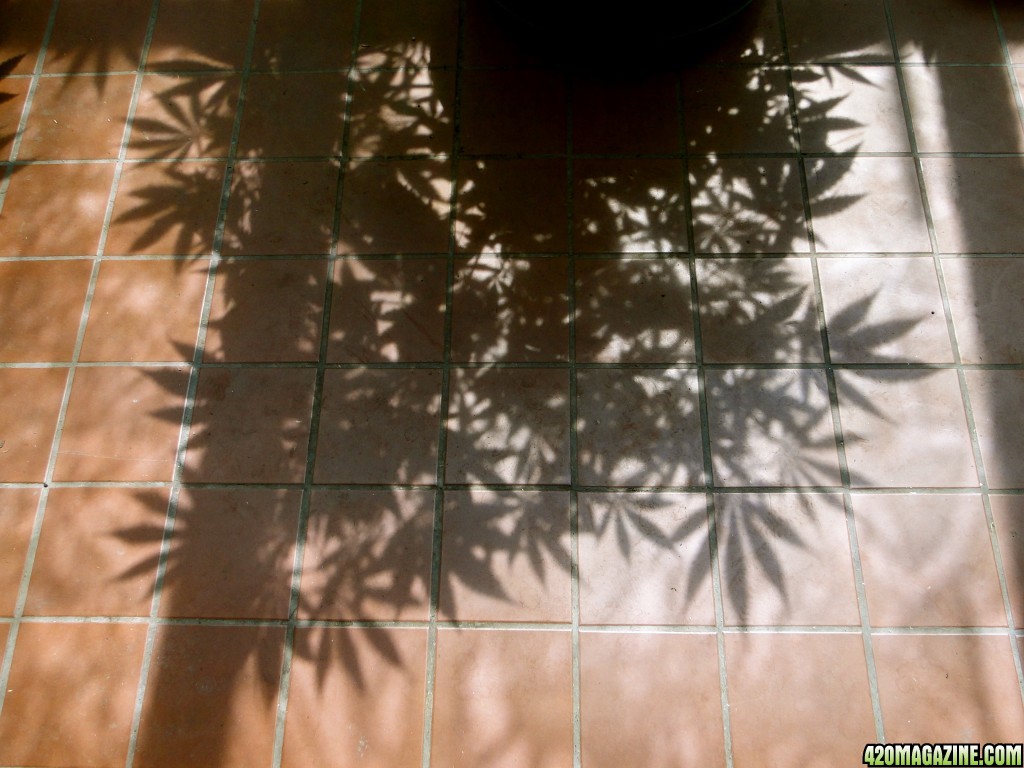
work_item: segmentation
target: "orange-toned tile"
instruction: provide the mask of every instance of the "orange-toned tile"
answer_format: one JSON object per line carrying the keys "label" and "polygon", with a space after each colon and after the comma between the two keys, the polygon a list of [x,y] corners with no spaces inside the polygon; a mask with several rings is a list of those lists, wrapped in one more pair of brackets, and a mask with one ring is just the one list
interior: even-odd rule
{"label": "orange-toned tile", "polygon": [[1009,642],[1006,637],[913,635],[893,636],[876,636],[873,642],[880,700],[887,740],[895,742],[939,742],[947,739],[962,742],[1013,742],[1024,729],[1024,715]]}
{"label": "orange-toned tile", "polygon": [[423,260],[341,260],[337,265],[332,305],[327,358],[329,362],[429,362],[443,360],[443,340],[446,299],[446,267],[443,259]]}
{"label": "orange-toned tile", "polygon": [[57,616],[80,615],[149,616],[159,554],[168,502],[168,491],[163,489],[85,488],[59,488],[50,491],[32,571],[25,611],[26,615]]}
{"label": "orange-toned tile", "polygon": [[585,624],[686,624],[709,625],[715,621],[706,504],[703,495],[676,493],[640,493],[618,494],[583,493],[579,499],[579,541],[580,619]]}
{"label": "orange-toned tile", "polygon": [[451,66],[456,64],[458,32],[458,2],[447,0],[425,4],[409,0],[368,0],[361,7],[357,65],[365,67],[398,66],[409,64],[419,66]]}
{"label": "orange-toned tile", "polygon": [[571,619],[570,582],[569,498],[565,493],[481,491],[448,492],[445,498],[440,579],[439,613],[447,619],[461,621],[500,621],[567,622]]}
{"label": "orange-toned tile", "polygon": [[[572,763],[571,660],[569,632],[487,631],[438,631],[431,764],[497,768],[528,765],[559,766]],[[512,658],[524,659],[525,663],[509,664]]]}
{"label": "orange-toned tile", "polygon": [[854,584],[846,518],[841,497],[837,495],[769,494],[723,494],[715,497],[717,529],[725,623],[739,625],[857,625],[860,621]]}
{"label": "orange-toned tile", "polygon": [[958,348],[964,363],[1024,363],[1024,308],[1015,287],[1024,284],[1024,258],[1005,258],[943,259],[942,269],[955,328]]}
{"label": "orange-toned tile", "polygon": [[43,482],[68,373],[66,369],[0,369],[0,399],[5,405],[0,411],[0,439],[4,442],[0,448],[0,482]]}
{"label": "orange-toned tile", "polygon": [[757,363],[820,362],[823,358],[810,260],[795,257],[782,259],[699,259],[696,264],[698,285],[703,361],[713,363]]}
{"label": "orange-toned tile", "polygon": [[82,361],[192,361],[207,279],[208,261],[191,261],[149,260],[144,261],[106,261],[102,263],[93,296],[88,323],[81,353]]}
{"label": "orange-toned tile", "polygon": [[1018,628],[1024,627],[1024,497],[1015,495],[991,495],[990,501],[997,534],[1010,605],[1013,615],[1014,624]]}
{"label": "orange-toned tile", "polygon": [[689,171],[694,235],[697,251],[703,253],[776,253],[803,252],[809,250],[798,168],[795,161],[776,158],[711,158],[691,160]]}
{"label": "orange-toned tile", "polygon": [[184,469],[185,480],[201,482],[234,482],[301,483],[305,473],[315,372],[311,369],[232,368],[222,369],[207,368],[200,373]]}
{"label": "orange-toned tile", "polygon": [[685,71],[682,78],[683,115],[688,149],[699,153],[746,152],[785,152],[794,150],[786,72],[777,69],[731,68],[693,68]]}
{"label": "orange-toned tile", "polygon": [[324,260],[291,259],[226,262],[218,266],[204,352],[204,360],[222,362],[291,362],[316,361],[319,349],[327,266]]}
{"label": "orange-toned tile", "polygon": [[629,154],[671,153],[680,151],[680,121],[675,79],[664,75],[623,76],[619,77],[604,75],[576,75],[573,84],[572,118],[573,122],[572,147],[575,153]]}
{"label": "orange-toned tile", "polygon": [[[98,164],[20,165],[12,176],[0,217],[0,256],[96,255],[114,172],[114,165]],[[54,221],[62,223],[59,227],[53,226]]]}
{"label": "orange-toned tile", "polygon": [[703,468],[696,377],[693,372],[681,370],[596,369],[579,372],[577,393],[578,409],[579,481],[585,485],[658,486],[694,485],[702,482]]}
{"label": "orange-toned tile", "polygon": [[841,480],[826,378],[823,371],[812,369],[756,370],[758,369],[709,370],[706,380],[712,460],[717,484],[731,486],[754,485],[794,486],[838,485]]}
{"label": "orange-toned tile", "polygon": [[438,439],[440,422],[441,372],[437,370],[372,370],[328,370],[324,379],[322,408],[317,445],[315,480],[321,483],[432,483],[436,480]]}
{"label": "orange-toned tile", "polygon": [[526,253],[563,253],[567,247],[566,223],[567,211],[566,190],[567,178],[565,161],[556,159],[501,159],[497,160],[463,160],[457,167],[458,182],[457,220],[455,224],[455,240],[460,252]]}
{"label": "orange-toned tile", "polygon": [[454,361],[471,361],[550,362],[567,360],[569,349],[568,263],[566,259],[516,259],[485,255],[456,261],[453,300],[451,355]]}
{"label": "orange-toned tile", "polygon": [[158,630],[142,709],[136,763],[143,766],[218,765],[251,765],[267,763],[272,759],[278,693],[285,629],[275,627],[207,626],[164,626]]}
{"label": "orange-toned tile", "polygon": [[860,61],[885,62],[892,61],[893,57],[883,0],[870,0],[854,4],[841,0],[822,0],[809,4],[800,0],[783,0],[787,44],[792,62],[808,62],[831,61],[854,62]]}
{"label": "orange-toned tile", "polygon": [[0,359],[4,362],[36,362],[69,361],[72,356],[92,267],[90,260],[49,262],[33,261],[0,263]]}
{"label": "orange-toned tile", "polygon": [[847,258],[843,259],[823,259],[818,262],[832,359],[839,362],[866,363],[915,362],[946,363],[953,360],[938,281],[932,260],[909,258],[874,259]]}
{"label": "orange-toned tile", "polygon": [[151,8],[146,2],[139,2],[126,5],[116,0],[73,0],[60,3],[51,35],[43,68],[45,72],[101,72],[136,69],[139,65]]}
{"label": "orange-toned tile", "polygon": [[172,368],[138,368],[106,367],[79,369],[75,376],[54,472],[55,480],[108,481],[165,481],[171,479],[181,426],[188,372],[184,366]]}
{"label": "orange-toned tile", "polygon": [[921,161],[939,249],[942,253],[967,253],[1020,252],[1022,243],[1019,230],[1014,223],[1024,217],[1024,198],[1015,193],[1024,181],[1024,170],[1020,158],[961,158],[926,158]]}
{"label": "orange-toned tile", "polygon": [[228,254],[263,255],[325,254],[330,249],[338,175],[337,167],[331,162],[298,163],[259,163],[243,162],[235,166],[227,212],[223,251]]}
{"label": "orange-toned tile", "polygon": [[186,162],[182,163],[152,163],[130,164],[126,166],[119,182],[114,208],[105,246],[105,253],[111,255],[186,255],[207,254],[212,251],[225,170],[224,164],[219,162]]}
{"label": "orange-toned tile", "polygon": [[976,63],[1003,63],[1002,51],[991,5],[959,2],[955,0],[904,0],[891,8],[894,31],[902,60],[909,62]]}
{"label": "orange-toned tile", "polygon": [[837,372],[838,399],[852,486],[863,487],[976,486],[978,481],[957,377],[954,371],[847,370]]}
{"label": "orange-toned tile", "polygon": [[1006,626],[1006,619],[984,510],[979,496],[930,496],[856,495],[853,502],[870,617],[872,626]]}
{"label": "orange-toned tile", "polygon": [[859,761],[866,743],[876,740],[862,638],[858,633],[841,635],[755,634],[726,636],[725,645],[733,758],[736,766],[784,766],[797,764],[844,765]]}
{"label": "orange-toned tile", "polygon": [[[423,704],[425,679],[426,631],[413,629],[344,628],[297,629],[291,670],[282,764],[288,768],[314,765],[340,768],[354,764],[371,768],[413,768],[421,765]],[[324,728],[326,721],[346,724],[340,728]]]}
{"label": "orange-toned tile", "polygon": [[340,253],[374,254],[407,253],[444,253],[448,251],[451,186],[451,169],[449,160],[402,160],[398,161],[367,161],[350,163],[345,174],[338,245]]}
{"label": "orange-toned tile", "polygon": [[[238,142],[238,152],[241,157],[261,158],[315,156],[322,157],[340,153],[343,130],[347,78],[343,72],[333,73],[289,74],[253,74],[248,81],[245,106]],[[282,120],[281,115],[288,115],[288,120]]]}
{"label": "orange-toned tile", "polygon": [[667,363],[693,361],[694,345],[689,273],[686,262],[674,259],[640,259],[604,260],[578,260],[575,265],[576,295],[576,357],[577,361],[611,363],[624,362]]}
{"label": "orange-toned tile", "polygon": [[351,99],[349,120],[348,153],[354,157],[420,155],[452,152],[453,119],[455,98],[455,73],[450,70],[421,69],[359,71]]}
{"label": "orange-toned tile", "polygon": [[216,490],[190,489],[182,492],[174,524],[160,606],[161,616],[191,618],[257,619],[284,619],[288,617],[290,593],[301,493],[297,490],[244,489]]}
{"label": "orange-toned tile", "polygon": [[447,426],[446,481],[451,482],[481,482],[545,484],[566,483],[569,479],[569,375],[564,369],[460,369],[453,373]]}
{"label": "orange-toned tile", "polygon": [[141,625],[95,624],[23,624],[19,631],[0,724],[0,761],[14,765],[120,765],[126,760],[133,714],[147,628]]}
{"label": "orange-toned tile", "polygon": [[171,0],[160,4],[146,65],[148,69],[176,70],[215,69],[240,69],[243,65],[252,23],[254,0],[235,0],[231,2],[211,3],[200,0]]}
{"label": "orange-toned tile", "polygon": [[718,669],[718,651],[713,635],[657,635],[633,633],[583,633],[580,638],[581,735],[583,762],[588,768],[613,767],[628,765],[687,765],[720,766],[725,764],[724,739]]}
{"label": "orange-toned tile", "polygon": [[314,0],[297,4],[291,0],[270,0],[260,4],[252,64],[258,70],[286,71],[297,70],[340,69],[346,67],[351,59],[357,3],[351,1]]}
{"label": "orange-toned tile", "polygon": [[1024,433],[1014,427],[1015,414],[1019,413],[1020,403],[1024,401],[1024,370],[974,370],[966,373],[975,427],[989,486],[993,488],[1024,488]]}
{"label": "orange-toned tile", "polygon": [[0,490],[0,616],[13,616],[20,587],[28,547],[37,508],[39,493],[33,489],[23,489],[5,488]]}
{"label": "orange-toned tile", "polygon": [[8,159],[20,121],[27,93],[31,82],[30,78],[0,79],[0,160]]}
{"label": "orange-toned tile", "polygon": [[166,158],[225,157],[228,151],[240,86],[240,76],[233,74],[188,74],[147,74],[143,80],[132,125],[132,132],[127,152],[128,158]]}
{"label": "orange-toned tile", "polygon": [[35,66],[52,8],[49,4],[35,0],[7,0],[3,6],[5,24],[0,36],[0,62],[5,62],[13,58],[20,57],[11,70],[11,74],[31,74]]}
{"label": "orange-toned tile", "polygon": [[500,154],[515,153],[532,154],[565,152],[567,144],[567,105],[565,76],[560,73],[548,70],[467,70],[461,80],[460,144],[463,151],[469,154]]}
{"label": "orange-toned tile", "polygon": [[299,610],[300,617],[321,620],[424,620],[428,619],[434,508],[434,493],[430,491],[340,491],[318,490],[313,495],[306,535]]}

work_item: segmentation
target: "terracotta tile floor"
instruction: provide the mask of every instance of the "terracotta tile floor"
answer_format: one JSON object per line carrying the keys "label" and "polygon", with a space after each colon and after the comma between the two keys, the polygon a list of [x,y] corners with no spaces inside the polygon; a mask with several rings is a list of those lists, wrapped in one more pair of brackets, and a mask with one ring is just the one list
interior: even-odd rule
{"label": "terracotta tile floor", "polygon": [[0,766],[477,766],[493,768],[858,765],[868,741],[1024,742],[1024,13],[1014,0],[758,0],[736,21],[696,40],[618,39],[552,46],[489,0],[0,0],[0,217]]}

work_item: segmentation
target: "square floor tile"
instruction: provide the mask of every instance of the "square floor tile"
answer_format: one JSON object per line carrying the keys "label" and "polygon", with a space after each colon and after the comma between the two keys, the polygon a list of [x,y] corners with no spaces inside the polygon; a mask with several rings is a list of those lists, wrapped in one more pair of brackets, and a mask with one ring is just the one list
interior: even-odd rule
{"label": "square floor tile", "polygon": [[324,260],[304,259],[252,260],[222,263],[218,266],[204,350],[204,360],[222,362],[297,362],[316,361],[319,353],[327,265]]}
{"label": "square floor tile", "polygon": [[838,398],[851,481],[853,487],[976,487],[978,480],[956,371],[844,370],[836,374]]}
{"label": "square floor tile", "polygon": [[460,621],[496,621],[567,622],[571,620],[570,591],[571,550],[569,526],[569,497],[566,493],[522,492],[450,491],[445,496],[438,613],[446,619]]}
{"label": "square floor tile", "polygon": [[462,151],[468,154],[536,154],[565,152],[567,145],[567,100],[565,76],[557,71],[545,70],[465,70],[461,81],[460,144]]}
{"label": "square floor tile", "polygon": [[865,744],[876,739],[862,637],[857,633],[840,635],[822,634],[725,635],[725,645],[733,758],[737,766],[838,765],[853,764],[860,760]]}
{"label": "square floor tile", "polygon": [[1009,642],[1006,637],[913,635],[893,636],[876,636],[872,639],[886,739],[895,742],[1012,742],[1024,731],[1024,715]]}
{"label": "square floor tile", "polygon": [[453,294],[451,358],[456,361],[554,362],[567,360],[569,351],[569,272],[567,259],[561,258],[518,259],[484,255],[456,261]]}
{"label": "square floor tile", "polygon": [[738,625],[857,625],[860,621],[854,582],[846,519],[842,498],[837,495],[767,494],[721,494],[715,498],[720,570],[725,622]]}
{"label": "square floor tile", "polygon": [[627,77],[609,76],[607,72],[599,74],[576,74],[572,86],[572,148],[574,153],[628,154],[674,153],[680,150],[680,131],[679,104],[675,79],[661,74],[645,74]]}
{"label": "square floor tile", "polygon": [[692,160],[689,171],[695,246],[698,253],[783,253],[808,251],[809,247],[798,166],[794,160],[774,158],[709,158]]}
{"label": "square floor tile", "polygon": [[942,270],[956,333],[957,344],[963,363],[1024,363],[1024,306],[1021,302],[1017,286],[1024,284],[1024,258],[975,258],[971,259],[942,259]]}
{"label": "square floor tile", "polygon": [[329,70],[346,68],[351,60],[357,3],[350,0],[335,3],[331,0],[314,0],[310,2],[296,3],[289,0],[269,0],[260,4],[252,63],[254,69],[281,72],[296,70]]}
{"label": "square floor tile", "polygon": [[[339,73],[284,74],[253,74],[248,81],[245,107],[238,142],[239,156],[254,158],[290,157],[321,157],[340,154],[347,86],[347,75]],[[282,120],[281,115],[288,115],[287,120]]]}
{"label": "square floor tile", "polygon": [[0,762],[11,765],[121,765],[127,757],[131,725],[146,635],[146,627],[141,625],[95,624],[22,624],[19,631],[0,724]]}
{"label": "square floor tile", "polygon": [[1012,62],[1016,64],[1024,64],[1024,9],[1014,0],[996,0],[995,6],[1000,24],[1005,34],[1008,52]]}
{"label": "square floor tile", "polygon": [[94,77],[45,78],[40,80],[33,97],[32,107],[19,150],[18,159],[59,159],[63,160],[112,159],[118,157],[124,135],[125,124],[136,78],[129,75],[112,75],[100,80]]}
{"label": "square floor tile", "polygon": [[[421,765],[423,707],[425,682],[426,632],[418,629],[336,628],[297,629],[289,685],[288,710],[284,734],[282,766],[304,768],[311,765],[339,768],[356,764],[370,768],[413,768]],[[338,728],[323,728],[325,721],[346,724]]]}
{"label": "square floor tile", "polygon": [[328,362],[354,363],[391,362],[424,362],[441,361],[444,356],[444,327],[446,302],[446,262],[440,259],[416,260],[364,260],[346,259],[338,262],[335,274],[327,355]]}
{"label": "square floor tile", "polygon": [[697,44],[695,61],[705,64],[732,64],[745,63],[782,62],[784,55],[779,25],[780,14],[776,3],[754,3],[729,21],[729,35],[714,34],[704,36]]}
{"label": "square floor tile", "polygon": [[801,147],[805,152],[909,152],[910,146],[896,71],[893,67],[871,66],[832,66],[828,67],[801,67],[792,71],[801,131]]}
{"label": "square floor tile", "polygon": [[892,21],[902,60],[908,62],[977,63],[1003,63],[1002,51],[991,6],[985,4],[963,3],[953,0],[904,0],[892,6]]}
{"label": "square floor tile", "polygon": [[706,379],[711,450],[716,484],[730,486],[759,485],[782,486],[839,485],[839,466],[826,378],[823,371],[812,369],[732,369],[707,371]]}
{"label": "square floor tile", "polygon": [[0,362],[38,362],[69,361],[72,357],[92,268],[91,260],[69,261],[29,261],[0,263]]}
{"label": "square floor tile", "polygon": [[1002,562],[1014,624],[1018,628],[1024,627],[1024,497],[1015,495],[992,495],[990,498]]}
{"label": "square floor tile", "polygon": [[469,0],[465,5],[462,63],[469,67],[527,68],[532,69],[549,67],[552,63],[551,50],[544,50],[543,40],[536,40],[534,36],[510,34],[510,30],[521,29],[523,19],[515,15],[509,8],[483,0]]}
{"label": "square floor tile", "polygon": [[427,66],[454,66],[457,62],[457,50],[459,17],[458,4],[455,0],[443,0],[426,4],[410,0],[370,0],[361,6],[359,38],[360,42],[356,61],[360,67],[399,67],[404,65]]}
{"label": "square floor tile", "polygon": [[68,374],[66,369],[8,369],[0,369],[0,399],[5,405],[0,411],[0,439],[4,442],[0,448],[0,482],[43,482]]}
{"label": "square floor tile", "polygon": [[254,0],[239,0],[223,3],[210,3],[203,0],[171,0],[160,3],[146,65],[148,69],[174,70],[221,69],[241,69],[244,63],[253,19]]}
{"label": "square floor tile", "polygon": [[285,634],[284,627],[203,626],[162,626],[157,633],[141,715],[136,763],[141,766],[220,765],[252,765],[268,763],[272,759],[278,692]]}
{"label": "square floor tile", "polygon": [[930,259],[912,258],[871,259],[844,258],[818,260],[831,355],[834,361],[848,363],[944,363],[953,361],[943,305],[934,265]]}
{"label": "square floor tile", "polygon": [[[8,79],[3,80],[0,86],[0,160],[7,160],[16,136],[27,94],[32,81],[28,78]],[[0,61],[10,67],[10,60],[0,56]]]}
{"label": "square floor tile", "polygon": [[[568,632],[440,630],[438,634],[431,760],[432,765],[498,768],[526,765],[568,765],[572,762],[573,744],[572,729],[570,636]],[[528,663],[509,665],[509,658],[529,659]]]}
{"label": "square floor tile", "polygon": [[82,361],[191,361],[194,354],[209,265],[205,259],[194,261],[149,260],[143,261],[105,261],[101,264],[91,304],[89,318],[81,352]]}
{"label": "square floor tile", "polygon": [[38,490],[22,488],[0,488],[0,616],[13,616],[20,588],[27,552],[35,518],[39,495]]}
{"label": "square floor tile", "polygon": [[529,484],[556,484],[569,482],[569,376],[567,370],[518,368],[514,369],[460,369],[453,372],[447,426],[446,481],[451,483],[471,482]]}
{"label": "square floor tile", "polygon": [[344,177],[338,248],[340,253],[372,254],[447,253],[449,246],[449,216],[451,208],[451,169],[449,160],[431,159],[427,160],[368,161],[350,163]]}
{"label": "square floor tile", "polygon": [[223,249],[225,253],[247,255],[281,255],[326,254],[331,246],[338,173],[337,167],[331,162],[243,163],[235,165],[226,218]]}
{"label": "square floor tile", "polygon": [[939,251],[945,253],[966,253],[1019,252],[1024,250],[1024,238],[1014,223],[1024,217],[1024,199],[1016,193],[1024,182],[1024,171],[1018,158],[924,158],[922,162]]}
{"label": "square floor tile", "polygon": [[436,481],[442,375],[440,370],[412,369],[371,369],[367,370],[329,370],[325,375],[314,478],[319,483],[432,483]]}
{"label": "square floor tile", "polygon": [[158,368],[99,367],[79,369],[75,375],[54,471],[54,479],[62,481],[165,481],[171,479],[178,447],[185,396],[189,373],[184,367]]}
{"label": "square floor tile", "polygon": [[[17,167],[10,181],[0,219],[0,256],[91,256],[96,254],[114,173],[113,164],[48,164]],[[57,220],[62,226],[51,226]]]}
{"label": "square floor tile", "polygon": [[160,606],[160,615],[170,617],[238,619],[287,619],[301,497],[300,490],[243,489],[217,490],[190,489],[182,492],[175,518]]}
{"label": "square floor tile", "polygon": [[853,502],[870,619],[873,626],[1006,626],[1006,618],[987,524],[980,496],[908,495],[858,495]]}
{"label": "square floor tile", "polygon": [[567,248],[567,174],[565,161],[556,159],[467,160],[458,164],[458,192],[455,228],[455,242],[460,252],[523,253],[564,253]]}
{"label": "square floor tile", "polygon": [[966,373],[975,427],[989,486],[993,488],[1024,488],[1024,434],[1015,424],[1020,405],[1024,400],[1024,370],[974,370]]}
{"label": "square floor tile", "polygon": [[32,74],[40,50],[52,7],[34,0],[8,0],[4,7],[5,19],[4,35],[0,39],[0,60],[5,62],[12,58],[23,57],[12,67],[11,74],[17,75]]}
{"label": "square floor tile", "polygon": [[576,360],[582,362],[619,363],[664,363],[689,362],[695,360],[690,278],[687,262],[675,259],[578,260],[574,267],[576,295]]}
{"label": "square floor tile", "polygon": [[911,158],[889,157],[843,157],[809,160],[807,170],[811,212],[818,252],[824,253],[849,252],[930,252],[931,248],[914,162]]}
{"label": "square floor tile", "polygon": [[200,372],[182,477],[191,482],[227,482],[302,483],[306,468],[315,373],[314,369],[234,368],[206,369]]}
{"label": "square floor tile", "polygon": [[149,616],[169,495],[166,489],[87,488],[58,488],[50,491],[32,571],[25,611],[25,615],[60,616]]}
{"label": "square floor tile", "polygon": [[703,467],[696,375],[692,371],[678,370],[597,369],[581,371],[578,376],[579,481],[585,485],[644,486],[696,485],[702,483]]}
{"label": "square floor tile", "polygon": [[434,491],[345,491],[317,490],[312,497],[305,541],[303,569],[298,611],[300,617],[318,620],[395,620],[424,621],[428,619],[432,553]]}
{"label": "square floor tile", "polygon": [[[144,40],[151,11],[150,6],[143,2],[126,5],[116,0],[72,0],[60,4],[49,41],[43,71],[48,73],[69,72],[104,72],[136,69],[139,65]],[[46,3],[39,3],[41,7],[46,8]]]}
{"label": "square floor tile", "polygon": [[632,765],[723,765],[725,761],[717,648],[714,636],[628,633],[584,633],[580,636],[581,718],[581,746],[584,764],[590,768]]}
{"label": "square floor tile", "polygon": [[811,266],[809,259],[795,258],[739,259],[707,258],[696,261],[703,360],[710,363],[821,363],[823,356]]}
{"label": "square floor tile", "polygon": [[131,137],[127,152],[127,158],[180,159],[201,157],[210,158],[225,157],[228,152],[240,87],[240,77],[235,74],[148,74],[143,79],[133,120]]}
{"label": "square floor tile", "polygon": [[573,247],[577,253],[685,252],[689,246],[686,231],[684,188],[684,166],[681,160],[665,158],[652,159],[580,159],[573,163]]}
{"label": "square floor tile", "polygon": [[189,255],[208,254],[213,250],[225,165],[218,162],[188,162],[184,163],[144,163],[127,165],[119,181],[112,217],[105,245],[105,253],[111,255]]}
{"label": "square floor tile", "polygon": [[800,0],[783,0],[786,33],[789,55],[793,62],[814,62],[829,61],[852,62],[888,62],[894,59],[888,30],[883,0],[869,0],[852,4],[844,0],[820,0],[811,4]]}
{"label": "square floor tile", "polygon": [[583,493],[579,499],[579,543],[580,619],[584,624],[711,625],[715,619],[712,592],[711,564],[706,501],[702,494],[664,493]]}
{"label": "square floor tile", "polygon": [[688,150],[699,153],[748,152],[786,152],[795,150],[786,73],[782,70],[753,67],[705,68],[686,69],[682,78],[683,115]]}

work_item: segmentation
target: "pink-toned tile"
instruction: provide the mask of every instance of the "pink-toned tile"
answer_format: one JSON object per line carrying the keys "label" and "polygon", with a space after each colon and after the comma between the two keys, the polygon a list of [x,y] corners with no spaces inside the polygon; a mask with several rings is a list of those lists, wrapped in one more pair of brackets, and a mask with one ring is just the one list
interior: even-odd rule
{"label": "pink-toned tile", "polygon": [[59,616],[82,615],[149,616],[169,494],[166,489],[83,488],[57,488],[50,492],[34,561],[25,611],[26,615]]}
{"label": "pink-toned tile", "polygon": [[436,478],[442,376],[440,370],[378,369],[330,370],[325,375],[314,478],[318,483],[433,483]]}
{"label": "pink-toned tile", "polygon": [[314,0],[298,3],[287,0],[261,1],[253,52],[253,68],[283,72],[294,70],[342,69],[348,65],[351,59],[357,3],[352,1]]}
{"label": "pink-toned tile", "polygon": [[680,765],[722,766],[725,762],[717,647],[713,635],[661,635],[630,633],[583,633],[580,638],[581,714],[581,746],[584,764],[589,768],[634,765],[657,766]]}
{"label": "pink-toned tile", "polygon": [[957,344],[963,363],[1024,363],[1024,306],[1020,301],[1016,287],[1024,283],[1024,258],[1004,258],[943,259],[942,270],[956,333]]}
{"label": "pink-toned tile", "polygon": [[133,122],[127,158],[169,158],[224,157],[228,152],[240,85],[240,77],[235,74],[148,74],[143,78]]}
{"label": "pink-toned tile", "polygon": [[686,69],[682,79],[683,116],[688,150],[700,153],[745,152],[786,152],[795,149],[790,112],[787,78],[782,70],[751,67],[707,68]]}
{"label": "pink-toned tile", "polygon": [[29,261],[0,263],[0,359],[4,362],[49,362],[70,360],[73,353],[92,266],[89,260],[69,261]]}
{"label": "pink-toned tile", "polygon": [[621,154],[668,153],[678,152],[680,148],[680,125],[678,99],[674,78],[658,74],[616,77],[603,73],[599,75],[576,74],[573,84],[572,118],[573,122],[572,147],[575,153]]}
{"label": "pink-toned tile", "polygon": [[[253,158],[292,157],[322,157],[340,154],[347,83],[346,75],[341,72],[299,74],[253,74],[248,81],[245,106],[238,142],[239,156]],[[282,115],[288,115],[288,120],[281,120]]]}
{"label": "pink-toned tile", "polygon": [[567,494],[547,492],[498,492],[482,491],[449,491],[445,498],[440,579],[439,613],[447,619],[461,621],[500,621],[565,622],[570,621],[570,580],[569,499]]}
{"label": "pink-toned tile", "polygon": [[906,62],[976,63],[1003,63],[1002,51],[991,5],[959,2],[955,0],[905,0],[892,6],[892,22],[901,57]]}
{"label": "pink-toned tile", "polygon": [[970,395],[976,433],[984,464],[988,483],[991,488],[1024,488],[1024,433],[1013,425],[1024,398],[1024,370],[975,370],[966,372],[968,390]]}
{"label": "pink-toned tile", "polygon": [[[125,4],[115,0],[72,0],[60,3],[49,42],[43,71],[48,73],[65,72],[102,72],[137,69],[139,63],[151,9],[145,2]],[[46,2],[38,4],[45,9]]]}
{"label": "pink-toned tile", "polygon": [[160,3],[146,65],[150,70],[242,69],[253,19],[254,0],[234,0],[230,2],[210,3],[203,0],[168,0]]}
{"label": "pink-toned tile", "polygon": [[845,62],[891,62],[893,57],[883,0],[867,0],[857,3],[850,3],[845,0],[822,0],[809,4],[800,0],[783,0],[786,35],[790,58],[794,62],[840,61]]}
{"label": "pink-toned tile", "polygon": [[67,369],[0,369],[0,400],[5,404],[0,414],[0,482],[43,482],[68,374]]}
{"label": "pink-toned tile", "polygon": [[434,509],[434,493],[430,491],[342,491],[318,490],[313,494],[306,534],[299,609],[299,617],[320,620],[398,620],[423,621],[428,619]]}
{"label": "pink-toned tile", "polygon": [[533,154],[565,152],[567,144],[567,104],[565,76],[552,70],[466,70],[461,81],[460,141],[461,149],[468,154],[506,154],[510,153]]}
{"label": "pink-toned tile", "polygon": [[438,631],[431,764],[486,768],[511,768],[521,766],[561,766],[571,764],[573,747],[572,729],[570,637],[568,632],[442,630]]}
{"label": "pink-toned tile", "polygon": [[20,626],[0,724],[0,761],[9,765],[67,765],[110,766],[123,764],[127,757],[132,719],[146,636],[146,626],[117,624],[32,624]]}
{"label": "pink-toned tile", "polygon": [[[423,704],[425,679],[426,631],[413,629],[316,628],[297,630],[290,677],[287,716],[284,735],[282,765],[290,768],[314,765],[335,768],[356,764],[370,768],[413,768],[421,765]],[[324,728],[325,722],[345,723],[343,728]]]}
{"label": "pink-toned tile", "polygon": [[399,66],[405,65],[426,66],[452,66],[457,63],[458,19],[458,3],[453,0],[441,0],[427,4],[409,0],[369,0],[361,6],[360,26],[357,64],[364,67]]}
{"label": "pink-toned tile", "polygon": [[25,561],[37,508],[39,493],[35,489],[5,488],[0,490],[0,616],[13,616],[20,587]]}
{"label": "pink-toned tile", "polygon": [[640,493],[618,494],[584,493],[579,498],[579,541],[580,619],[585,624],[683,624],[710,625],[715,621],[712,591],[711,565],[706,502],[703,495],[676,493]]}
{"label": "pink-toned tile", "polygon": [[1008,595],[1014,623],[1017,628],[1024,627],[1024,497],[1015,495],[992,495],[990,499]]}

